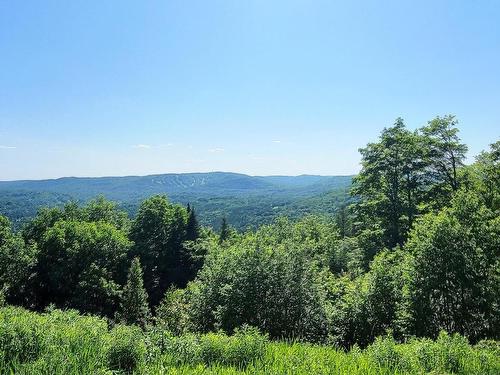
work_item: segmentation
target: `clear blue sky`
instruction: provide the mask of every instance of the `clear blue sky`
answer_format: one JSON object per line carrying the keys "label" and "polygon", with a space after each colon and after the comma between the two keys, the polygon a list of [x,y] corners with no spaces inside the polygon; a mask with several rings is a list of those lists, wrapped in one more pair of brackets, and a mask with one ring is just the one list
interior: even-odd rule
{"label": "clear blue sky", "polygon": [[219,170],[258,174],[355,174],[359,169],[358,148],[375,139],[383,127],[390,125],[401,115],[411,129],[420,126],[437,115],[454,114],[459,118],[462,138],[470,147],[470,159],[500,136],[500,1],[268,1],[123,1],[4,1],[0,1],[0,180],[8,179],[141,174]]}

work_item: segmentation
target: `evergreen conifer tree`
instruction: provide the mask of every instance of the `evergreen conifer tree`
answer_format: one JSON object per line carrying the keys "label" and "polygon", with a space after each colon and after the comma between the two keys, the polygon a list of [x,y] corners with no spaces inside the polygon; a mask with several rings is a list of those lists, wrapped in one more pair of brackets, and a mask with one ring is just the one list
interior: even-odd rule
{"label": "evergreen conifer tree", "polygon": [[148,304],[148,296],[143,284],[143,274],[140,263],[139,258],[134,258],[130,267],[126,284],[123,291],[119,319],[127,324],[136,324],[144,328],[150,317],[150,312]]}
{"label": "evergreen conifer tree", "polygon": [[230,234],[230,230],[229,226],[225,217],[222,218],[221,228],[219,236],[219,242],[222,243],[227,239],[228,239]]}
{"label": "evergreen conifer tree", "polygon": [[194,208],[191,208],[188,204],[188,219],[186,229],[186,239],[192,241],[196,240],[199,237],[200,233],[200,227]]}

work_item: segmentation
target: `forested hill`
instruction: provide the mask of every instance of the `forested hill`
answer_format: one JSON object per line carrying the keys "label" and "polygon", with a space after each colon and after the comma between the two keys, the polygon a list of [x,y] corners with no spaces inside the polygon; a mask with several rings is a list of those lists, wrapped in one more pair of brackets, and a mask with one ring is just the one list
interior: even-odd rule
{"label": "forested hill", "polygon": [[297,217],[307,213],[331,213],[347,199],[347,192],[353,176],[324,176],[312,175],[290,176],[251,176],[243,174],[222,172],[206,173],[166,174],[139,176],[83,178],[75,177],[66,177],[57,179],[41,180],[0,181],[0,213],[8,217],[15,223],[19,224],[34,215],[39,207],[60,205],[71,200],[85,202],[99,195],[103,195],[108,199],[116,201],[130,213],[134,213],[140,201],[154,194],[167,194],[171,201],[194,205],[200,217],[201,222],[207,225],[217,226],[223,216],[227,216],[231,223],[238,228],[259,225],[270,221],[278,215]]}

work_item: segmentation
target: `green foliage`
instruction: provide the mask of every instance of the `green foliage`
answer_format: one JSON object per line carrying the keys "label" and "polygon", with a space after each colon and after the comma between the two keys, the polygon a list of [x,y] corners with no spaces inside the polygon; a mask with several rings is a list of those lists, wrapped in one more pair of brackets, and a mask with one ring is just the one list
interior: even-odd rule
{"label": "green foliage", "polygon": [[365,255],[359,244],[358,238],[346,237],[338,241],[335,246],[332,247],[332,253],[330,256],[330,269],[333,273],[338,275],[347,274],[354,276],[360,275],[364,271]]}
{"label": "green foliage", "polygon": [[199,222],[198,221],[194,208],[190,207],[190,205],[188,205],[187,209],[188,213],[188,217],[186,227],[186,240],[191,241],[193,241],[197,239],[200,235],[200,231],[201,231]]}
{"label": "green foliage", "polygon": [[228,366],[235,366],[242,367],[246,366],[252,362],[263,358],[265,353],[265,346],[267,342],[266,337],[260,335],[258,330],[248,327],[235,330],[233,336],[226,336],[221,334],[211,333],[200,337],[200,355],[202,362],[208,365],[216,363]]}
{"label": "green foliage", "polygon": [[336,280],[333,290],[334,296],[334,303],[331,334],[334,341],[339,347],[350,348],[355,344],[365,347],[378,336],[391,332],[399,336],[402,334],[397,319],[402,308],[403,295],[410,259],[409,255],[399,249],[392,251],[385,250],[378,254],[371,263],[369,271],[365,274],[359,276],[352,281],[346,277]]}
{"label": "green foliage", "polygon": [[362,229],[382,230],[382,244],[390,249],[397,245],[403,246],[417,217],[428,210],[437,210],[447,205],[453,192],[460,188],[459,169],[463,164],[467,148],[459,139],[455,116],[436,117],[436,118],[417,131],[413,132],[407,130],[401,118],[396,119],[394,126],[383,130],[377,143],[370,143],[360,150],[362,157],[362,170],[354,179],[353,193],[362,199],[356,204],[356,213]]}
{"label": "green foliage", "polygon": [[150,319],[150,312],[148,302],[148,296],[143,284],[143,274],[140,263],[139,258],[134,258],[131,264],[128,275],[126,284],[122,294],[119,315],[118,314],[119,320],[127,324],[135,324],[144,328]]}
{"label": "green foliage", "polygon": [[414,255],[414,264],[409,285],[409,307],[412,311],[413,332],[419,335],[434,337],[442,330],[461,333],[474,341],[483,337],[498,337],[499,289],[499,248],[500,228],[499,221],[480,201],[473,193],[461,192],[453,200],[451,208],[444,210],[437,215],[429,215],[423,218],[416,227],[407,246],[408,251]]}
{"label": "green foliage", "polygon": [[76,307],[84,311],[104,314],[114,310],[117,302],[116,283],[122,281],[128,252],[131,245],[124,232],[119,230],[111,224],[103,221],[94,222],[58,220],[52,227],[47,229],[38,245],[39,251],[37,256],[35,296],[42,307],[52,302],[61,307]]}
{"label": "green foliage", "polygon": [[127,213],[118,209],[117,203],[106,200],[102,195],[92,200],[82,209],[82,215],[86,221],[94,222],[103,221],[113,225],[119,229],[128,229],[130,222]]}
{"label": "green foliage", "polygon": [[227,332],[231,332],[236,328],[244,324],[255,326],[274,337],[296,337],[318,341],[326,339],[327,329],[326,289],[323,282],[328,276],[326,259],[329,252],[327,240],[332,234],[328,225],[307,219],[292,226],[286,220],[262,228],[255,234],[250,233],[209,251],[203,268],[200,272],[196,281],[189,287],[190,311],[192,321],[198,329],[204,331],[220,328]]}
{"label": "green foliage", "polygon": [[190,330],[191,326],[189,313],[190,307],[186,291],[185,289],[180,289],[170,288],[166,293],[160,304],[156,310],[155,320],[157,325],[163,329],[168,331],[175,335],[186,333]]}
{"label": "green foliage", "polygon": [[28,361],[32,361],[38,358],[43,349],[42,331],[39,323],[39,319],[27,319],[27,315],[22,310],[13,308],[2,309],[0,325],[0,350],[2,354],[2,362],[6,363],[17,362],[23,363]]}
{"label": "green foliage", "polygon": [[368,224],[379,224],[384,230],[384,245],[391,248],[397,245],[402,246],[418,212],[417,207],[421,200],[424,180],[423,179],[426,163],[422,145],[423,139],[417,133],[407,130],[402,119],[398,117],[393,127],[387,128],[383,130],[378,143],[369,143],[366,148],[360,149],[362,157],[362,171],[355,177],[353,193],[363,198],[358,205],[358,214]]}
{"label": "green foliage", "polygon": [[[230,174],[215,174],[184,176],[151,176],[155,189],[168,184],[184,190],[186,183],[215,189],[214,181],[232,185],[241,201],[243,190],[259,192],[234,206],[231,196],[204,197],[195,202],[200,212],[210,206],[211,223],[225,216],[219,231],[201,227],[194,209],[170,203],[166,196],[156,195],[143,201],[132,221],[115,204],[100,197],[83,206],[71,201],[60,208],[44,208],[17,233],[6,218],[0,216],[0,303],[18,304],[40,311],[51,305],[49,312],[39,315],[7,308],[1,313],[2,372],[37,373],[105,373],[109,368],[150,373],[207,371],[259,373],[315,372],[380,373],[490,373],[496,367],[490,357],[498,355],[498,345],[484,341],[472,349],[468,342],[500,338],[500,291],[499,142],[480,155],[472,166],[462,166],[466,149],[460,142],[454,116],[438,117],[419,130],[409,131],[400,118],[392,127],[383,130],[379,139],[362,149],[362,172],[356,177],[352,200],[346,200],[344,191],[325,192],[325,178],[317,176],[254,178]],[[109,333],[104,320],[83,319],[74,312],[63,313],[53,308],[77,308],[80,312],[96,314],[142,328],[145,333],[121,326]],[[300,344],[271,344],[262,336],[241,326],[254,326],[270,338],[332,344],[351,351],[345,355],[332,349]],[[258,195],[271,184],[289,192],[288,198]],[[239,232],[227,224],[252,224],[273,221],[256,229]],[[326,217],[304,215],[319,208],[330,215]],[[79,181],[70,179],[53,183],[74,185]],[[145,182],[142,178],[124,178],[131,183]],[[310,189],[322,192],[322,196],[309,196]],[[427,337],[438,341],[417,340],[413,337]],[[299,219],[273,218],[281,214]],[[306,356],[318,356],[315,362]]]}
{"label": "green foliage", "polygon": [[221,243],[221,244],[229,238],[230,234],[230,229],[226,218],[224,216],[222,219],[220,232],[219,235],[219,243]]}
{"label": "green foliage", "polygon": [[159,349],[159,357],[163,357],[164,362],[174,366],[203,364],[209,366],[215,365],[234,366],[241,369],[264,358],[268,341],[267,337],[260,334],[258,330],[251,327],[246,326],[241,328],[236,329],[232,336],[228,336],[222,333],[210,333],[202,335],[187,334],[180,336],[173,336],[160,331],[152,331],[150,334],[150,341],[153,347]]}
{"label": "green foliage", "polygon": [[144,362],[146,354],[146,346],[144,342],[144,338],[141,330],[136,327],[118,325],[113,328],[109,334],[107,357],[108,367],[113,370],[123,370],[129,372],[139,368]]}
{"label": "green foliage", "polygon": [[487,207],[494,211],[498,212],[500,209],[500,140],[490,145],[490,151],[484,151],[476,158],[476,162],[465,170],[465,178],[467,181],[469,189],[476,191],[480,196]]}
{"label": "green foliage", "polygon": [[412,340],[405,344],[397,344],[391,336],[379,337],[366,351],[367,355],[379,366],[387,369],[394,373],[424,373],[467,374],[493,374],[498,370],[499,362],[495,357],[494,351],[487,349],[480,351],[469,345],[468,340],[457,334],[451,336],[442,331],[436,341],[427,339],[419,340]]}
{"label": "green foliage", "polygon": [[27,290],[36,260],[36,248],[31,245],[26,245],[21,236],[12,232],[10,223],[7,218],[0,216],[0,286],[4,299],[14,303],[22,303],[26,301],[28,291]]}
{"label": "green foliage", "polygon": [[[468,147],[460,142],[458,134],[459,130],[456,126],[458,122],[455,117],[456,116],[449,115],[442,117],[437,117],[429,122],[428,125],[422,128],[422,132],[425,140],[426,152],[426,156],[429,160],[429,171],[432,179],[438,183],[433,188],[432,194],[436,194],[439,190],[441,193],[447,189],[442,186],[446,185],[450,191],[458,191],[460,184],[458,170],[463,165]],[[451,196],[445,193],[444,198]]]}
{"label": "green foliage", "polygon": [[472,347],[463,336],[441,333],[436,341],[428,339],[414,339],[402,344],[387,336],[376,339],[374,344],[363,351],[356,347],[348,352],[340,351],[331,346],[320,346],[295,342],[270,342],[256,330],[248,327],[237,330],[232,337],[220,333],[174,336],[158,329],[144,333],[139,328],[119,325],[109,330],[104,320],[88,316],[81,316],[72,311],[55,310],[41,315],[18,308],[0,308],[0,374],[114,374],[123,373],[146,374],[253,374],[343,374],[418,375],[426,373],[440,374],[495,375],[500,372],[500,360],[498,354],[498,342],[488,341]]}
{"label": "green foliage", "polygon": [[165,196],[154,196],[142,202],[132,226],[130,238],[135,242],[132,254],[139,258],[144,269],[145,278],[144,283],[150,298],[151,306],[157,306],[167,289],[172,285],[183,287],[192,276],[190,255],[185,250],[183,243],[187,238],[188,212],[183,206],[170,204]]}
{"label": "green foliage", "polygon": [[11,373],[32,374],[104,373],[105,365],[105,351],[107,331],[107,325],[105,321],[94,317],[82,316],[73,311],[64,311],[54,310],[49,313],[37,314],[18,308],[8,307],[0,310],[0,373],[5,374]]}

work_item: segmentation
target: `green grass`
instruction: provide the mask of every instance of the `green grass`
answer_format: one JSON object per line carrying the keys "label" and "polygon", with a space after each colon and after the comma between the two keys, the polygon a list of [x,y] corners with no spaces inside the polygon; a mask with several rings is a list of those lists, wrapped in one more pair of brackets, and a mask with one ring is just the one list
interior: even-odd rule
{"label": "green grass", "polygon": [[216,333],[201,335],[191,334],[175,337],[166,332],[154,329],[144,333],[136,327],[119,326],[109,327],[105,320],[89,316],[82,316],[72,311],[64,312],[57,310],[42,314],[33,313],[20,308],[8,307],[0,309],[0,374],[114,374],[125,373],[148,374],[281,374],[428,374],[460,374],[495,375],[500,374],[500,342],[488,341],[472,346],[462,336],[442,334],[436,341],[425,339],[415,339],[403,344],[398,344],[388,337],[379,339],[365,350],[353,348],[348,354],[332,347],[300,343],[271,342],[252,328],[242,328],[232,336]]}

